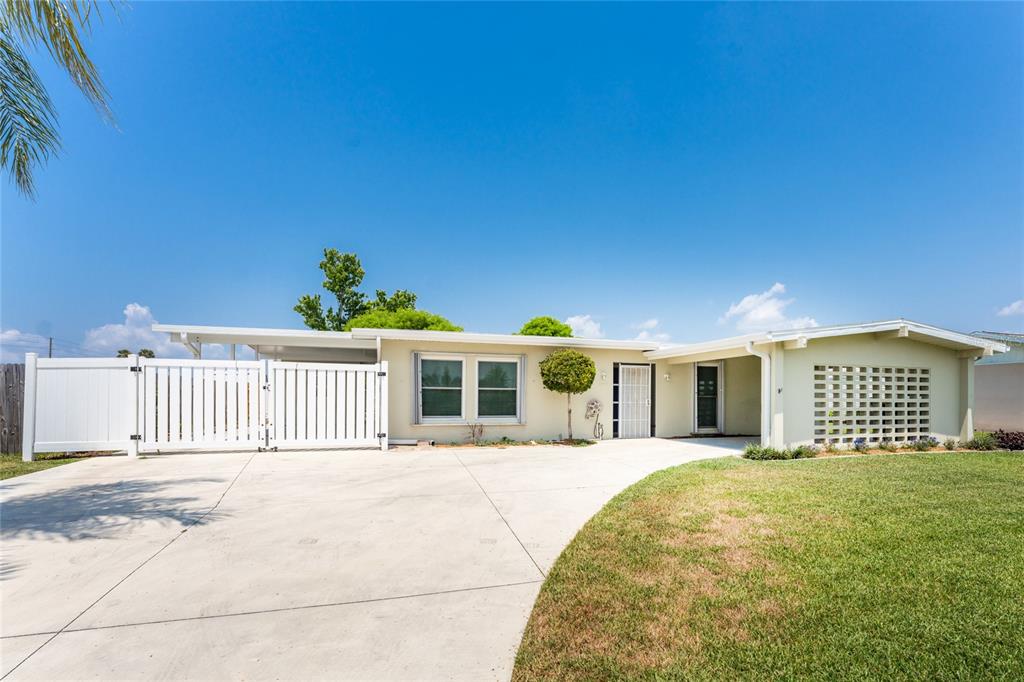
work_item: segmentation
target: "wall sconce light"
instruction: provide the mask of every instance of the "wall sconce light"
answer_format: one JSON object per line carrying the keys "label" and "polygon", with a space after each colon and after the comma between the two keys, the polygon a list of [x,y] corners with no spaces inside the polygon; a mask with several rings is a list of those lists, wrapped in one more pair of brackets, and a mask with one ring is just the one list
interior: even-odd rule
{"label": "wall sconce light", "polygon": [[671,374],[669,373],[665,373],[664,375],[664,379],[666,382],[670,382],[671,380]]}
{"label": "wall sconce light", "polygon": [[607,380],[607,373],[605,372],[601,372],[600,377],[600,378],[602,382],[606,382]]}

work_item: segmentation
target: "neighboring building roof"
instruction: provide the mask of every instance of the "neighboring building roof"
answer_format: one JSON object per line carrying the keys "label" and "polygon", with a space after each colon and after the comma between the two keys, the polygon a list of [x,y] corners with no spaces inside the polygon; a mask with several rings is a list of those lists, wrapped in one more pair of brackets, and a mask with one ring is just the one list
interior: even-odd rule
{"label": "neighboring building roof", "polygon": [[170,334],[172,340],[191,345],[202,343],[260,346],[320,348],[375,348],[378,340],[415,341],[427,343],[451,343],[631,350],[642,351],[651,359],[714,355],[724,357],[747,354],[747,345],[777,342],[791,342],[799,346],[810,339],[869,333],[894,332],[899,335],[960,350],[979,349],[986,355],[1008,351],[1009,347],[999,341],[951,331],[903,319],[878,322],[757,333],[694,344],[665,345],[652,341],[529,336],[512,334],[357,328],[350,332],[155,324],[152,330]]}
{"label": "neighboring building roof", "polygon": [[1024,344],[1024,334],[1020,333],[1003,332],[977,331],[971,335],[998,341],[1008,344]]}

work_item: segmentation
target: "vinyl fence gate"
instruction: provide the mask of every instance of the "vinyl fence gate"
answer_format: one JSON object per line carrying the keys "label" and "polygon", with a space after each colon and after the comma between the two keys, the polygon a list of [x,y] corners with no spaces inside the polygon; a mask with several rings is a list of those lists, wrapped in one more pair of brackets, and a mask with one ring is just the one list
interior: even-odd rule
{"label": "vinyl fence gate", "polygon": [[140,452],[337,447],[387,447],[388,415],[387,361],[374,364],[297,363],[265,360],[241,361],[153,359],[135,357],[102,359],[41,359],[30,353],[26,357],[22,458],[29,462],[34,452],[86,450],[127,450],[132,457]]}

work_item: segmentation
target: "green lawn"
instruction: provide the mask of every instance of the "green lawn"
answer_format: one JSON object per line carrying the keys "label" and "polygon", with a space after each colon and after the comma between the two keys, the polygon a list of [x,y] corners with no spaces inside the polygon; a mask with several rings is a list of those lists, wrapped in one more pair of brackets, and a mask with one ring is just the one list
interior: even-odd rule
{"label": "green lawn", "polygon": [[81,454],[66,456],[62,453],[37,453],[33,462],[22,462],[20,453],[15,454],[0,454],[0,480],[6,479],[85,459],[92,455],[81,455]]}
{"label": "green lawn", "polygon": [[1024,453],[933,453],[756,463],[732,458],[680,466],[654,474],[618,495],[582,529],[554,566],[539,595],[518,654],[513,679],[905,679],[1024,679]]}

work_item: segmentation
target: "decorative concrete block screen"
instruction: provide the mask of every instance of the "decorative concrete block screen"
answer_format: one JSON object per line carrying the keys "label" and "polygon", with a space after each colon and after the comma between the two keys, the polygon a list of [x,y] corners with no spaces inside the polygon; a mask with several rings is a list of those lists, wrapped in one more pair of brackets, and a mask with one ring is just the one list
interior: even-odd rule
{"label": "decorative concrete block screen", "polygon": [[852,444],[859,440],[870,442],[888,441],[897,442],[913,441],[930,436],[929,370],[925,368],[819,365],[814,367],[814,442],[819,443]]}

